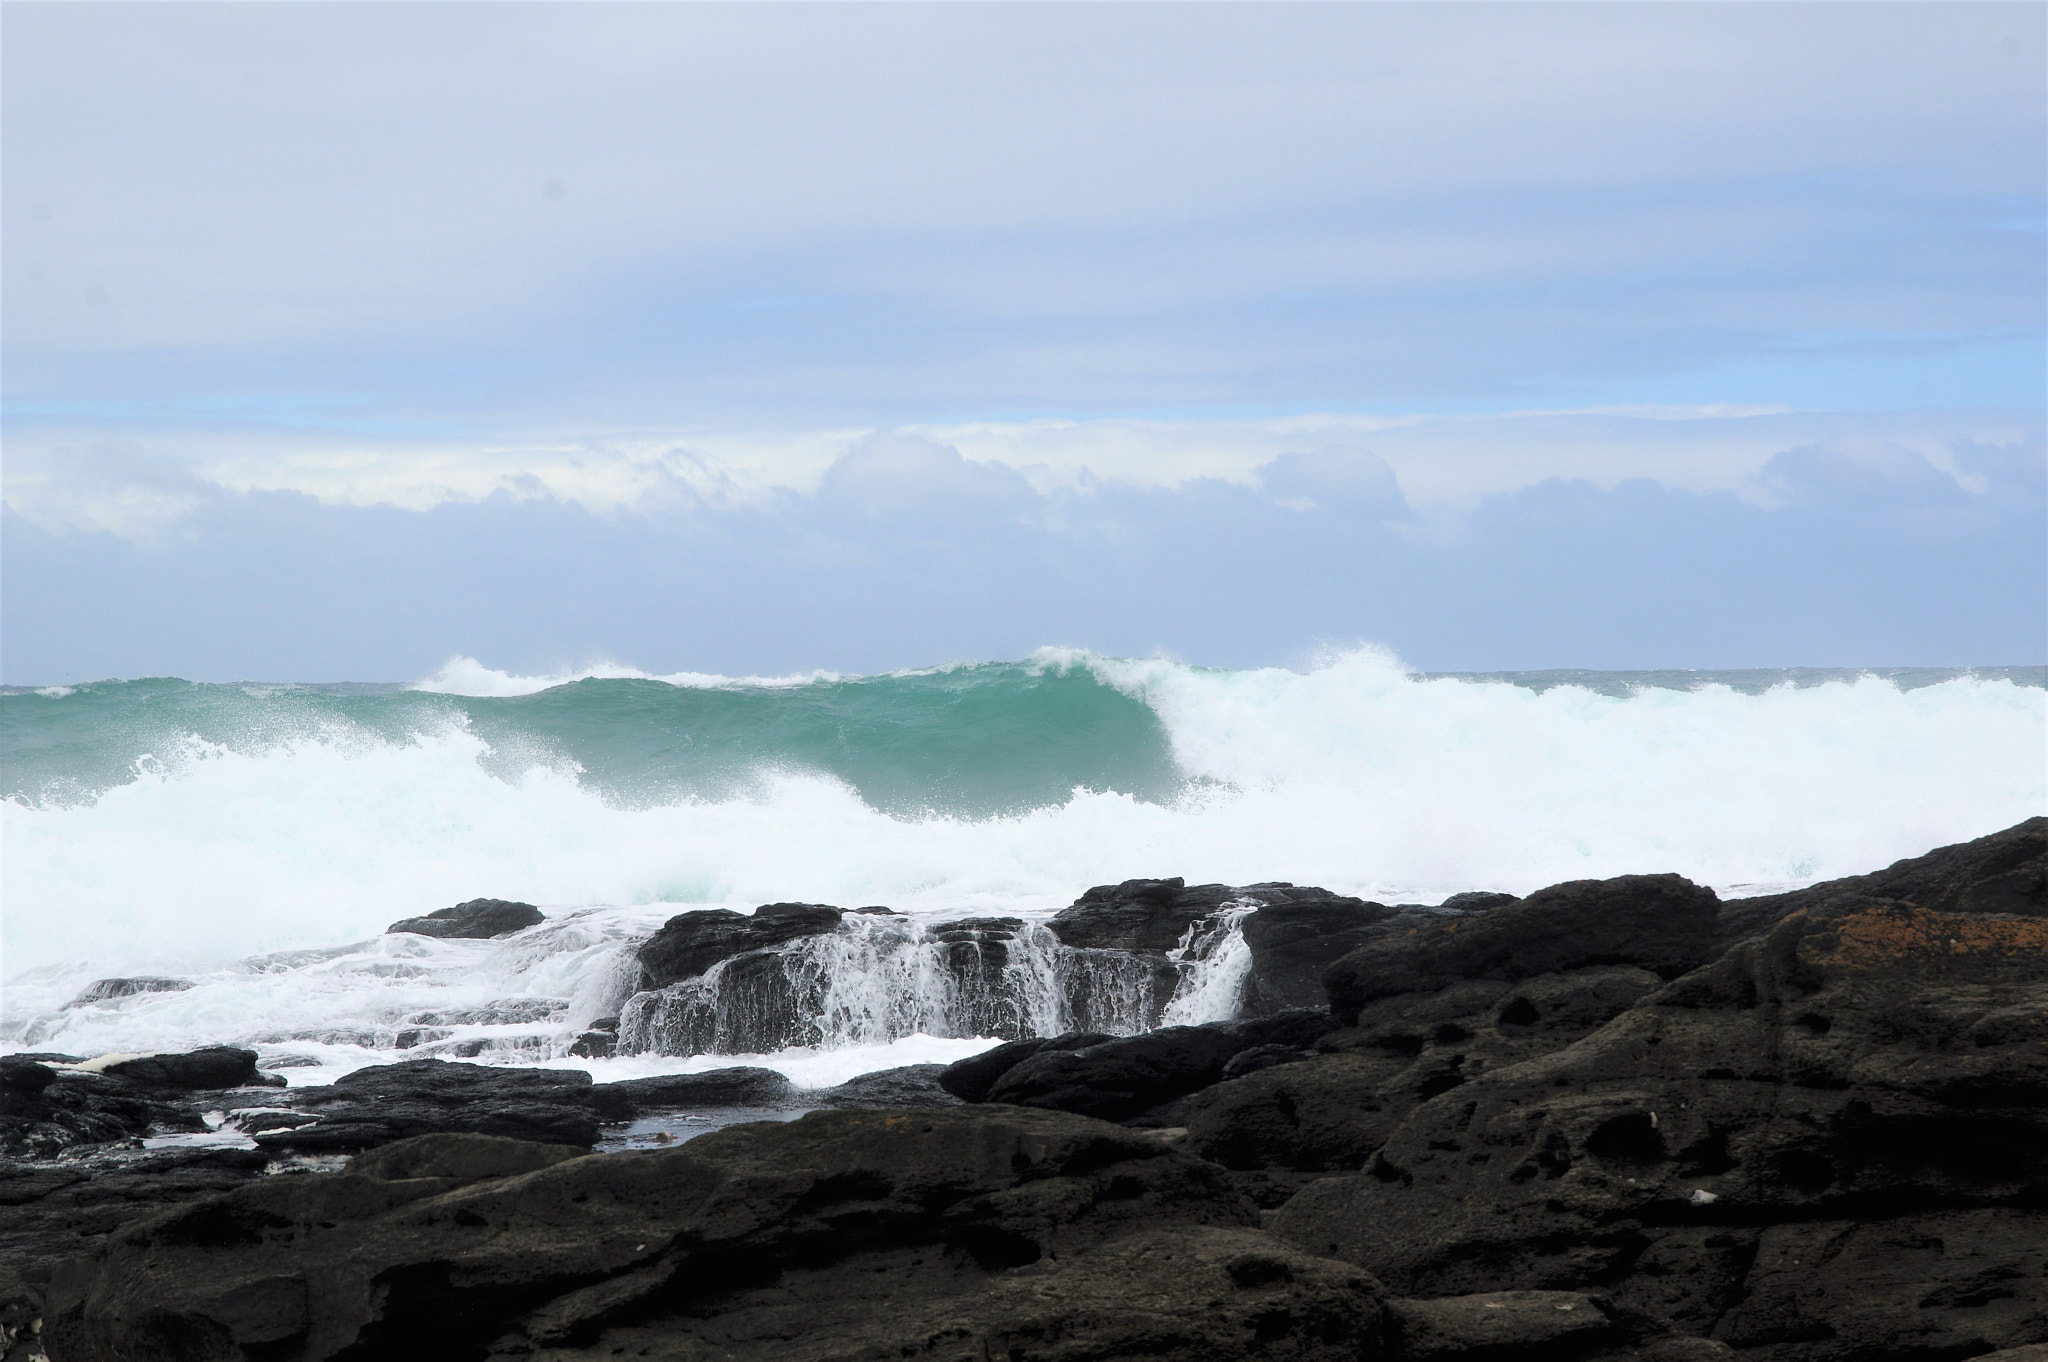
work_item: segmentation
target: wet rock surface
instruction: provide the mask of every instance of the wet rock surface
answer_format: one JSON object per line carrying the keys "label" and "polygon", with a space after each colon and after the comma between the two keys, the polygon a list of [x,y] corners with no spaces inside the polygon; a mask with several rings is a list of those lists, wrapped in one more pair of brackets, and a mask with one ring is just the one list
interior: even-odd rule
{"label": "wet rock surface", "polygon": [[760,906],[749,915],[723,909],[700,910],[676,915],[639,948],[642,990],[654,990],[704,974],[716,965],[750,953],[766,951],[801,938],[831,931],[841,922],[843,910],[827,905],[800,903],[777,903]]}
{"label": "wet rock surface", "polygon": [[488,939],[508,934],[541,923],[545,917],[535,905],[495,899],[475,899],[421,916],[396,922],[386,929],[387,934],[406,933],[443,938]]}
{"label": "wet rock surface", "polygon": [[68,1010],[146,993],[186,991],[195,986],[191,981],[161,976],[133,976],[103,979],[92,982],[64,1007]]}

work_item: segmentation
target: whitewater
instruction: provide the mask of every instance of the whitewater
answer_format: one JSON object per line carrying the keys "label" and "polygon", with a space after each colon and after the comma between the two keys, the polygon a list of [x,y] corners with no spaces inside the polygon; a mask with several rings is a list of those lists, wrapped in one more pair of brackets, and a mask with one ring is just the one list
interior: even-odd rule
{"label": "whitewater", "polygon": [[[420,683],[322,686],[140,680],[0,691],[6,801],[0,805],[0,1049],[139,1050],[241,1040],[304,1081],[403,1056],[391,1038],[413,1018],[526,998],[550,1000],[526,1025],[498,1015],[477,1058],[582,1065],[614,1077],[736,1062],[727,1056],[573,1060],[565,1041],[631,992],[633,945],[675,912],[788,900],[891,907],[907,914],[1046,916],[1096,883],[1176,874],[1194,882],[1296,881],[1385,902],[1429,903],[1470,888],[1523,892],[1564,879],[1674,870],[1731,895],[1856,873],[2048,812],[2048,670],[1420,675],[1372,648],[1332,656],[1313,669],[1233,671],[1048,648],[1028,659],[862,676],[651,676],[617,665],[521,678],[460,658]],[[805,1083],[973,1051],[985,1037],[864,1034],[768,1060]],[[382,936],[391,921],[485,895],[540,904],[549,921],[506,941],[472,942]],[[175,974],[193,987],[86,1007],[64,1006],[93,978]],[[1182,1015],[1228,1014],[1221,998],[1189,1001]]]}

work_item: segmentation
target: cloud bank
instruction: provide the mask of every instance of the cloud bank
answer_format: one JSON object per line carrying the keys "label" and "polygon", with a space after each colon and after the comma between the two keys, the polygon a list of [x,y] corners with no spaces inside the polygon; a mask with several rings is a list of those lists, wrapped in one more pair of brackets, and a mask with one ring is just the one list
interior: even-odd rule
{"label": "cloud bank", "polygon": [[1050,642],[1232,666],[1303,661],[1317,645],[1381,642],[1425,670],[1568,666],[1997,665],[2048,658],[2048,449],[2039,434],[2008,444],[1957,442],[1938,465],[1907,447],[1784,449],[1755,472],[1753,494],[1678,489],[1645,479],[1546,478],[1445,516],[1417,508],[1386,459],[1359,445],[1324,445],[1278,454],[1237,480],[1205,476],[1162,487],[1098,479],[1043,490],[1021,472],[914,433],[880,433],[855,442],[806,492],[784,488],[725,503],[693,495],[609,510],[505,490],[424,510],[325,504],[302,492],[232,491],[113,453],[90,465],[102,487],[151,489],[183,509],[142,533],[47,528],[7,510],[3,566],[11,595],[4,679],[24,685],[157,671],[199,679],[400,680],[425,676],[457,652],[512,671],[543,672],[605,656],[660,672],[870,671],[953,660],[1017,657]]}

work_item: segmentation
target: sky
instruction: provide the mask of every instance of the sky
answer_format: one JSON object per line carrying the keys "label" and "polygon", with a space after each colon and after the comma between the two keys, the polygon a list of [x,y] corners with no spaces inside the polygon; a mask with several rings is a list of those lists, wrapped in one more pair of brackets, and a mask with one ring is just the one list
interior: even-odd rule
{"label": "sky", "polygon": [[14,685],[171,673],[196,679],[413,680],[457,655],[531,672],[605,659],[662,671],[882,670],[1070,645],[1228,666],[1289,665],[1369,641],[1422,668],[2000,665],[2048,661],[2048,10],[2037,4],[85,5],[7,2],[0,24],[0,679]]}

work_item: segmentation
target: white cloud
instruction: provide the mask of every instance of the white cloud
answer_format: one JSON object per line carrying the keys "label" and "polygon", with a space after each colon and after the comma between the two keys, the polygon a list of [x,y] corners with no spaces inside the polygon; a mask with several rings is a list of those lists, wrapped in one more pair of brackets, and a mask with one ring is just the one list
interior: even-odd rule
{"label": "white cloud", "polygon": [[1868,468],[1931,465],[1973,492],[1983,488],[1954,458],[1961,445],[2014,443],[2042,430],[2039,416],[2023,412],[1818,413],[1705,408],[1640,409],[1387,417],[1323,414],[1256,420],[978,422],[958,425],[753,436],[737,432],[636,433],[615,438],[535,443],[335,441],[325,436],[168,440],[149,454],[131,445],[13,442],[6,467],[5,502],[32,522],[57,530],[105,530],[140,540],[159,535],[221,492],[296,491],[331,505],[388,506],[417,511],[496,496],[555,500],[602,512],[766,507],[780,494],[824,494],[836,505],[883,511],[938,501],[1019,507],[1040,497],[1085,496],[1106,485],[1165,490],[1208,478],[1263,492],[1283,505],[1405,505],[1426,516],[1453,517],[1484,499],[1553,479],[1582,480],[1605,490],[1638,478],[1690,492],[1733,492],[1764,506],[1779,495],[1761,472],[1781,452],[1808,448]]}

